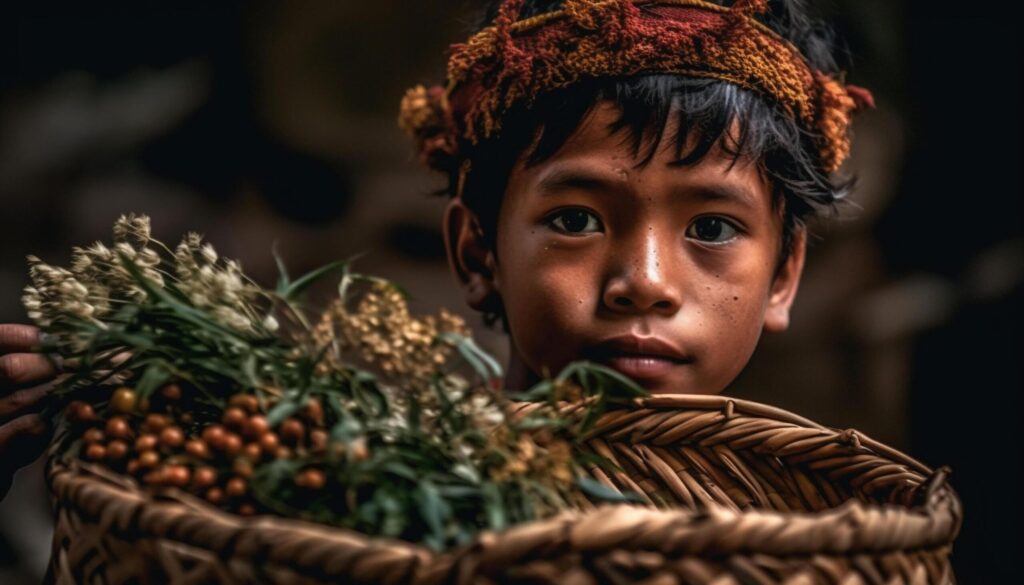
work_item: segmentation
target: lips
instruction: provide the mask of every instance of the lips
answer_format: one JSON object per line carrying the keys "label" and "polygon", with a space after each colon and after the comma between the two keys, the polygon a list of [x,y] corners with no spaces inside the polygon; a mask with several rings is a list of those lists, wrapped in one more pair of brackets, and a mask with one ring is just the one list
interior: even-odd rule
{"label": "lips", "polygon": [[651,379],[661,377],[677,367],[692,362],[692,358],[666,340],[655,337],[622,336],[605,339],[585,352],[589,358],[609,366],[623,374],[636,379]]}

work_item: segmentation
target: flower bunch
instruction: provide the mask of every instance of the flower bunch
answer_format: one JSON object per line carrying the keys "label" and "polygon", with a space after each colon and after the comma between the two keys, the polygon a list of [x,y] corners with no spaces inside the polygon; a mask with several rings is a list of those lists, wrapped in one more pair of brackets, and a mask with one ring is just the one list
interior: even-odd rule
{"label": "flower bunch", "polygon": [[[336,262],[292,281],[283,265],[276,288],[263,288],[246,277],[237,261],[222,258],[198,234],[188,234],[173,250],[151,236],[148,217],[125,215],[114,224],[114,243],[74,249],[71,268],[54,267],[30,257],[31,286],[26,289],[25,307],[48,336],[46,350],[74,365],[71,375],[53,390],[65,407],[49,413],[59,419],[61,451],[132,476],[147,488],[184,490],[241,515],[276,513],[423,543],[438,549],[467,542],[482,528],[499,529],[580,505],[584,498],[621,498],[587,479],[586,468],[600,459],[583,451],[580,438],[605,407],[643,392],[613,371],[580,362],[517,397],[497,391],[502,368],[474,343],[463,320],[446,311],[422,317],[411,315],[402,289],[385,280],[352,272],[348,261]],[[322,312],[302,301],[303,292],[315,281],[340,272],[338,295]],[[563,416],[563,404],[571,402],[576,416]],[[524,414],[517,405],[524,400],[533,404]]]}

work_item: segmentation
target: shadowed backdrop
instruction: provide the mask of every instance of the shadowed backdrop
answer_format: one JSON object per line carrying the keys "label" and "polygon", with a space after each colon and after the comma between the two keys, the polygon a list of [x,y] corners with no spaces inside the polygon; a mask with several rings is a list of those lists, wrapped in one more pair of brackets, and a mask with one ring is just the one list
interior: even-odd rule
{"label": "shadowed backdrop", "polygon": [[[466,316],[486,348],[504,360],[504,340],[466,309],[446,265],[440,233],[443,201],[430,195],[442,182],[415,163],[410,143],[396,127],[397,105],[406,87],[443,79],[444,48],[465,36],[475,13],[474,3],[445,0],[295,3],[239,0],[232,2],[111,2],[98,6],[46,1],[0,7],[0,322],[26,322],[18,297],[27,282],[26,253],[62,264],[71,246],[106,238],[116,215],[131,211],[152,215],[156,236],[174,242],[186,230],[202,231],[224,256],[239,258],[246,271],[266,284],[274,280],[273,242],[295,273],[366,250],[357,268],[397,280],[414,294],[413,310],[432,311],[444,305]],[[1002,582],[1012,574],[1019,544],[1021,473],[1021,308],[1024,304],[1024,241],[1020,189],[1020,40],[1008,19],[990,13],[962,14],[925,1],[839,0],[811,4],[834,23],[852,58],[850,81],[873,89],[879,106],[857,119],[851,170],[861,177],[851,205],[841,218],[816,224],[790,331],[763,339],[753,360],[728,393],[781,406],[830,426],[855,427],[932,465],[949,464],[968,515],[953,557],[962,583]],[[0,584],[39,583],[48,560],[51,523],[39,462],[19,473],[10,494],[0,505]]]}

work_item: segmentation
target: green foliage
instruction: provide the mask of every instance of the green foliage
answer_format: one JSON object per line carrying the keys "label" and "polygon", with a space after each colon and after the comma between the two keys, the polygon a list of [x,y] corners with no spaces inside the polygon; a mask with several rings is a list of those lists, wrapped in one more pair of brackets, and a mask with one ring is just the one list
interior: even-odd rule
{"label": "green foliage", "polygon": [[[293,280],[275,253],[280,275],[276,289],[264,289],[247,280],[234,262],[221,260],[193,234],[173,251],[149,237],[148,220],[129,216],[115,226],[116,254],[101,246],[82,251],[70,272],[36,263],[26,305],[53,341],[47,348],[76,368],[54,392],[65,402],[117,384],[130,384],[142,400],[171,380],[195,395],[195,430],[218,421],[230,395],[243,391],[256,395],[272,428],[300,410],[311,397],[321,399],[330,443],[325,452],[258,464],[251,478],[251,491],[263,506],[281,514],[424,544],[438,550],[468,542],[482,529],[501,529],[570,508],[581,493],[597,500],[637,501],[588,478],[585,468],[609,464],[581,447],[581,439],[606,409],[645,394],[643,390],[613,370],[585,362],[573,363],[557,376],[515,396],[494,390],[503,372],[498,363],[467,336],[447,331],[438,334],[429,347],[452,349],[424,380],[389,379],[344,353],[340,340],[316,336],[324,314],[312,314],[302,305],[302,293],[314,282],[340,273],[338,301],[343,308],[355,305],[367,285],[391,285],[380,279],[351,272],[351,260],[335,262]],[[327,484],[313,494],[296,486],[295,477],[309,467],[324,471]],[[571,421],[559,415],[560,404],[575,392],[586,407]],[[523,417],[510,414],[511,401],[531,401],[539,405]],[[63,303],[59,290],[77,290],[77,304]]]}

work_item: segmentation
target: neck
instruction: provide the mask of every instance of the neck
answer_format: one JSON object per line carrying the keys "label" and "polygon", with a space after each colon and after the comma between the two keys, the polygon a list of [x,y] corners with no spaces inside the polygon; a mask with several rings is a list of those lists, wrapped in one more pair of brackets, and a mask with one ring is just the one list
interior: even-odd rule
{"label": "neck", "polygon": [[524,391],[532,387],[542,379],[530,370],[520,356],[520,354],[510,335],[509,337],[509,356],[504,385],[506,390],[515,392]]}

